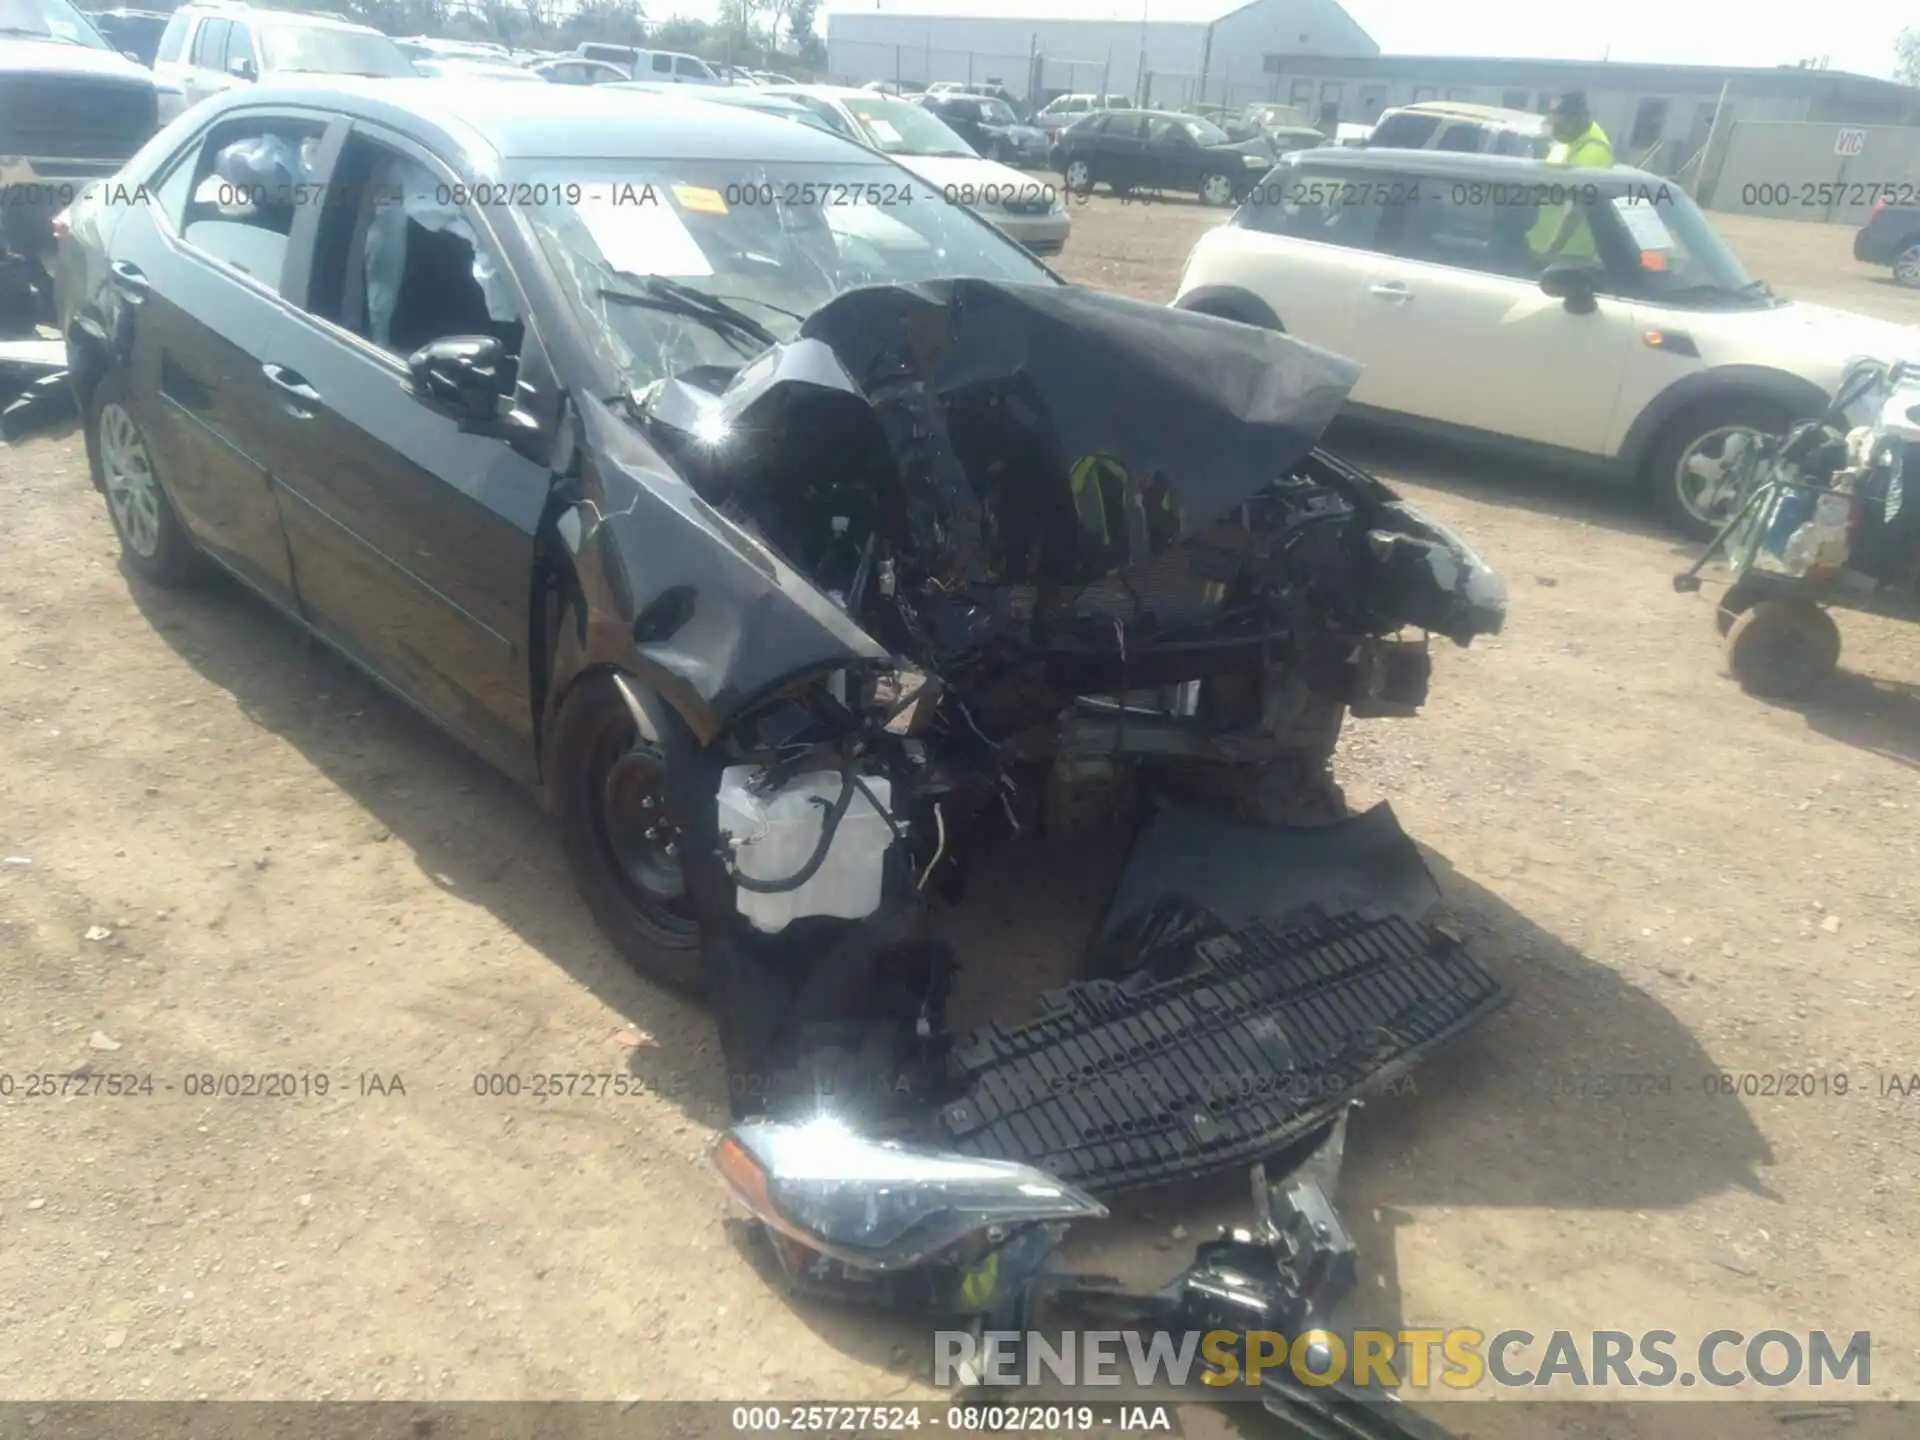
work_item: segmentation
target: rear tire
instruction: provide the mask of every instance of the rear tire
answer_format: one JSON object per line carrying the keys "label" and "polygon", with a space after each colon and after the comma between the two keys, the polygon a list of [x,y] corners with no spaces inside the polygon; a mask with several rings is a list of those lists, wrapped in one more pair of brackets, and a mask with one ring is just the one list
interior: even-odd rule
{"label": "rear tire", "polygon": [[1804,695],[1831,676],[1838,664],[1842,643],[1839,629],[1829,613],[1814,603],[1802,600],[1764,600],[1737,618],[1728,631],[1726,645],[1729,670],[1747,692],[1765,698],[1793,698]]}
{"label": "rear tire", "polygon": [[1062,173],[1065,186],[1072,193],[1083,197],[1091,194],[1097,179],[1094,169],[1089,161],[1077,158],[1068,160]]}
{"label": "rear tire", "polygon": [[687,762],[696,742],[678,718],[663,710],[664,732],[658,745],[643,739],[623,698],[608,675],[594,675],[580,681],[565,699],[555,723],[549,766],[564,853],[574,882],[595,921],[630,965],[645,977],[683,994],[699,995],[704,981],[695,919],[685,893],[684,872],[676,848],[681,826],[666,810],[668,765]]}
{"label": "rear tire", "polygon": [[1910,288],[1920,288],[1920,240],[1912,240],[1903,245],[1895,257],[1892,266],[1892,275],[1897,284]]}
{"label": "rear tire", "polygon": [[163,587],[175,588],[190,584],[202,574],[203,563],[163,486],[150,449],[133,413],[121,377],[110,371],[99,379],[89,398],[84,426],[87,455],[94,483],[103,495],[127,565],[146,580]]}

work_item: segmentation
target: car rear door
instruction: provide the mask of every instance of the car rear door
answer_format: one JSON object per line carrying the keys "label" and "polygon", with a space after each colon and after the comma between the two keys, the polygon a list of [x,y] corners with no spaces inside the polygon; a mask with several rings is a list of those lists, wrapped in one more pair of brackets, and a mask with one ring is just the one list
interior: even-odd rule
{"label": "car rear door", "polygon": [[226,48],[233,24],[229,18],[205,15],[196,30],[181,81],[186,107],[230,87],[233,82],[225,70]]}
{"label": "car rear door", "polygon": [[1145,115],[1111,112],[1102,121],[1092,146],[1097,156],[1096,175],[1119,191],[1155,183],[1156,172],[1147,156],[1147,121]]}
{"label": "car rear door", "polygon": [[1526,239],[1540,208],[1525,201],[1548,197],[1548,187],[1426,179],[1417,204],[1406,207],[1407,223],[1398,227],[1381,271],[1370,279],[1356,321],[1351,352],[1368,366],[1352,400],[1413,416],[1595,455],[1606,454],[1610,422],[1636,334],[1631,303],[1602,294],[1593,313],[1573,314],[1538,287],[1543,266]]}
{"label": "car rear door", "polygon": [[[500,241],[480,209],[439,204],[459,183],[459,170],[398,134],[357,121],[344,143],[323,204],[309,208],[295,242],[288,287],[303,309],[263,358],[275,396],[274,464],[283,477],[282,502],[301,604],[315,628],[505,772],[530,781],[537,775],[529,671],[534,539],[552,485],[545,455],[559,398]],[[434,338],[498,335],[518,362],[505,399],[539,420],[512,441],[471,432],[413,395],[406,356]],[[464,224],[491,262],[481,266],[451,217]],[[378,220],[382,199],[400,191],[413,197]],[[399,261],[381,281],[378,255]]]}
{"label": "car rear door", "polygon": [[303,148],[318,163],[332,134],[327,117],[299,110],[249,109],[222,119],[195,136],[159,175],[153,203],[135,206],[113,232],[111,270],[127,336],[125,354],[136,417],[160,454],[161,472],[179,514],[200,547],[274,602],[292,610],[296,598],[267,455],[273,401],[259,366],[266,353],[298,323],[281,290],[301,192],[283,195],[257,171],[218,173],[221,157],[276,146],[296,163]]}
{"label": "car rear door", "polygon": [[1209,271],[1253,292],[1272,309],[1289,334],[1372,365],[1355,339],[1355,324],[1389,260],[1380,253],[1405,215],[1386,189],[1372,185],[1369,173],[1281,166],[1262,181],[1231,223],[1207,237]]}

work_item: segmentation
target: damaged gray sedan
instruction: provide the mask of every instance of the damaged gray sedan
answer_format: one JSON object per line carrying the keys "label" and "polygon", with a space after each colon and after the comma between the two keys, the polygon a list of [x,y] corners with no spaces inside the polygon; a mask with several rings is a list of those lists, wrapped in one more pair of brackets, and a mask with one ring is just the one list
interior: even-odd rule
{"label": "damaged gray sedan", "polygon": [[[874,1124],[932,1114],[953,1151],[1040,1164],[1074,1183],[1109,1189],[1265,1155],[1324,1124],[1346,1096],[1486,1012],[1498,992],[1410,907],[1279,903],[1287,843],[1387,857],[1367,873],[1419,870],[1388,814],[1348,818],[1327,768],[1344,715],[1412,715],[1426,697],[1429,636],[1464,644],[1502,625],[1502,587],[1462,540],[1317,444],[1358,369],[1282,335],[1073,287],[889,159],[811,129],[660,96],[611,107],[583,89],[349,82],[249,89],[195,107],[64,217],[59,306],[93,471],[134,572],[170,584],[217,563],[551,804],[578,887],[608,936],[642,973],[711,998],[740,1115],[835,1112]],[[1088,979],[1030,1025],[950,1042],[942,1017],[953,958],[925,930],[930,909],[962,902],[970,867],[1001,841],[1137,826],[1136,878],[1090,955]],[[1208,1045],[1212,1072],[1313,1075],[1312,1093],[1212,1096],[1186,1063]],[[1158,1079],[1094,1108],[1066,1079],[1156,1064]],[[1184,889],[1165,879],[1212,848],[1222,859]],[[1095,1055],[1080,1042],[1101,1027],[1130,1038]]]}

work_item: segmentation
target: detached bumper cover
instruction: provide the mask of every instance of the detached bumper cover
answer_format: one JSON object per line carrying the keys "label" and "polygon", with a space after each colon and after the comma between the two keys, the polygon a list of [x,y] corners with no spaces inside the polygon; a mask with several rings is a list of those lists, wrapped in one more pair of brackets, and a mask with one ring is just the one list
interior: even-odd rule
{"label": "detached bumper cover", "polygon": [[940,1122],[950,1145],[961,1153],[1025,1161],[1092,1191],[1111,1192],[1214,1171],[1259,1159],[1331,1119],[1345,1103],[1400,1076],[1426,1054],[1491,1014],[1506,998],[1491,976],[1444,933],[1394,915],[1373,919],[1352,913],[1285,924],[1261,922],[1233,935],[1200,940],[1189,972],[1133,991],[1107,981],[1080,982],[1048,994],[1044,1017],[1017,1027],[988,1026],[955,1051],[949,1064],[965,1095],[942,1109]]}

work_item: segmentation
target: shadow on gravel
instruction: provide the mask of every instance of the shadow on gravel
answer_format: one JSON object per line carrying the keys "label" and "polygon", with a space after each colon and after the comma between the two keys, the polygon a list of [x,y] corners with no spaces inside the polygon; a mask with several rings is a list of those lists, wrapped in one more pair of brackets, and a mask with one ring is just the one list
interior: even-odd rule
{"label": "shadow on gravel", "polygon": [[208,681],[229,694],[251,722],[283,739],[366,812],[368,842],[406,846],[420,870],[444,891],[488,912],[630,1022],[646,1039],[629,1053],[628,1069],[649,1088],[671,1098],[697,1123],[720,1126],[728,1119],[725,1075],[711,1022],[699,1006],[639,977],[603,937],[574,891],[554,830],[535,799],[265,603],[222,574],[186,591],[160,591],[127,574],[128,590],[155,630]]}
{"label": "shadow on gravel", "polygon": [[[1402,1315],[1395,1235],[1421,1206],[1644,1210],[1681,1206],[1733,1187],[1767,1194],[1757,1172],[1772,1156],[1739,1100],[1711,1093],[1715,1061],[1658,999],[1561,940],[1429,852],[1449,916],[1511,995],[1510,1007],[1359,1112],[1350,1138],[1341,1195],[1364,1265],[1352,1320],[1397,1327]],[[700,1007],[635,977],[600,936],[573,892],[549,826],[532,799],[250,595],[222,580],[185,593],[157,592],[130,579],[131,594],[156,630],[206,679],[228,693],[253,722],[281,737],[368,812],[368,843],[402,843],[439,887],[489,912],[653,1039],[630,1059],[633,1072],[703,1126],[724,1125],[728,1112],[717,1042]],[[1029,1014],[1040,990],[1066,979],[1108,895],[1124,846],[1110,836],[1079,846],[1010,845],[982,865],[966,905],[940,926],[961,952],[955,1025]],[[1241,1172],[1119,1196],[1111,1220],[1069,1236],[1067,1264],[1150,1287],[1184,1269],[1198,1240],[1252,1218],[1248,1178]],[[907,1379],[927,1362],[926,1326],[794,1301],[824,1338],[849,1355]]]}
{"label": "shadow on gravel", "polygon": [[1390,481],[1399,477],[1436,490],[1488,503],[1595,525],[1666,544],[1683,566],[1696,556],[1700,547],[1677,536],[1637,488],[1457,441],[1430,438],[1350,419],[1337,421],[1327,437],[1327,447]]}
{"label": "shadow on gravel", "polygon": [[1913,768],[1920,769],[1920,685],[1884,679],[1842,669],[1802,701],[1774,702],[1777,707],[1801,714],[1812,729],[1826,737]]}

